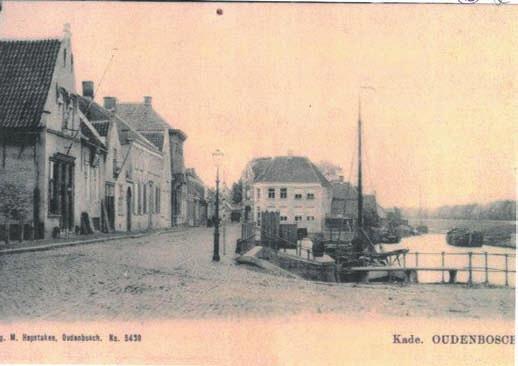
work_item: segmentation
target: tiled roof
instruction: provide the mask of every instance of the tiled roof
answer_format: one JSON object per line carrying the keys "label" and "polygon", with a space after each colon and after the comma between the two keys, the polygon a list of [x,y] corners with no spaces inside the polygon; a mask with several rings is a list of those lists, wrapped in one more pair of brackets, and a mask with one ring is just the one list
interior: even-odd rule
{"label": "tiled roof", "polygon": [[99,121],[91,122],[95,129],[96,129],[100,136],[105,137],[108,135],[109,128],[110,124],[110,121],[109,120],[101,121],[103,120]]}
{"label": "tiled roof", "polygon": [[265,170],[268,166],[271,161],[272,158],[268,157],[263,157],[265,158],[257,158],[253,160],[251,164],[251,168],[253,172],[254,178],[256,178],[260,176]]}
{"label": "tiled roof", "polygon": [[355,186],[354,188],[349,182],[333,182],[331,183],[332,187],[332,195],[334,199],[356,199],[358,194],[358,193]]}
{"label": "tiled roof", "polygon": [[87,140],[93,144],[104,147],[104,145],[99,139],[89,126],[84,122],[80,122],[80,130],[82,135],[87,138]]}
{"label": "tiled roof", "polygon": [[57,40],[19,41],[6,41],[0,40],[0,127],[15,128],[36,128],[41,127],[41,117],[50,86],[61,42]]}
{"label": "tiled roof", "polygon": [[153,143],[156,147],[162,151],[164,142],[164,133],[162,132],[152,132],[140,131],[141,134],[147,139]]}
{"label": "tiled roof", "polygon": [[119,140],[122,145],[128,144],[130,139],[135,140],[147,147],[156,150],[156,146],[149,141],[132,127],[117,114],[113,114],[95,102],[92,102],[88,99],[80,96],[79,101],[79,106],[82,113],[93,123],[108,120],[116,125],[118,130]]}
{"label": "tiled roof", "polygon": [[320,172],[316,166],[306,157],[288,156],[282,156],[280,157],[275,157],[269,161],[263,172],[254,180],[257,182],[275,182],[298,183],[318,183],[329,188],[329,183],[325,177]]}
{"label": "tiled roof", "polygon": [[172,128],[150,105],[146,105],[143,103],[117,103],[116,112],[119,116],[130,124],[135,130],[152,130],[154,131]]}

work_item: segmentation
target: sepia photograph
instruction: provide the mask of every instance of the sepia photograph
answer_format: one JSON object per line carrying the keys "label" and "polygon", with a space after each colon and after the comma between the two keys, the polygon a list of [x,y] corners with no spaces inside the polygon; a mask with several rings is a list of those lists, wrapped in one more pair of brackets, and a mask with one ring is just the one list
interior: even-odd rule
{"label": "sepia photograph", "polygon": [[518,139],[518,6],[502,2],[433,4],[397,4],[278,2],[0,1],[0,364],[344,365],[515,365],[516,210]]}

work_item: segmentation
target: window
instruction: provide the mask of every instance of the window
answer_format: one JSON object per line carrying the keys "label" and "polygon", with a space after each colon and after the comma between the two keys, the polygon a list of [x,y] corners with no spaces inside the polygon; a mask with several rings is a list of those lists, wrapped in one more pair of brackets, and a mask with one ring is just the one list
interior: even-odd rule
{"label": "window", "polygon": [[307,199],[310,200],[314,199],[315,198],[314,193],[307,193]]}
{"label": "window", "polygon": [[268,198],[273,199],[275,198],[275,189],[273,188],[269,188],[268,191]]}
{"label": "window", "polygon": [[315,219],[315,217],[313,216],[307,216],[307,221],[314,221]]}
{"label": "window", "polygon": [[261,216],[260,207],[257,207],[257,225],[260,225],[261,220]]}
{"label": "window", "polygon": [[124,207],[124,188],[123,184],[119,184],[119,189],[117,203],[118,201],[118,206],[117,208],[119,217],[124,215],[123,209]]}
{"label": "window", "polygon": [[149,197],[149,211],[151,214],[155,213],[155,209],[154,205],[155,201],[154,192],[153,182],[150,182]]}
{"label": "window", "polygon": [[280,221],[287,221],[288,220],[287,216],[280,216]]}
{"label": "window", "polygon": [[67,50],[65,47],[63,55],[63,67],[66,67],[67,54]]}
{"label": "window", "polygon": [[144,183],[143,186],[143,214],[146,214],[148,210],[147,203],[147,184]]}
{"label": "window", "polygon": [[281,188],[280,191],[280,198],[282,199],[286,199],[287,197],[287,188]]}
{"label": "window", "polygon": [[134,215],[138,215],[138,207],[139,195],[139,191],[138,193],[139,187],[138,182],[136,183],[134,183],[133,198],[133,213]]}
{"label": "window", "polygon": [[303,199],[302,198],[302,194],[295,194],[294,198],[297,200]]}
{"label": "window", "polygon": [[138,214],[141,215],[142,213],[142,198],[143,196],[142,183],[139,182],[138,185]]}
{"label": "window", "polygon": [[113,148],[113,173],[114,177],[117,177],[118,169],[117,164],[118,166],[117,157],[117,149],[115,148]]}
{"label": "window", "polygon": [[295,216],[295,221],[297,222],[298,221],[302,221],[302,216]]}
{"label": "window", "polygon": [[262,189],[258,188],[256,190],[257,195],[257,199],[260,199],[261,197],[261,190]]}
{"label": "window", "polygon": [[158,186],[156,187],[155,198],[156,202],[155,203],[156,213],[160,213],[160,187]]}
{"label": "window", "polygon": [[58,176],[59,164],[56,162],[51,160],[49,163],[49,214],[59,214],[58,195],[59,189]]}

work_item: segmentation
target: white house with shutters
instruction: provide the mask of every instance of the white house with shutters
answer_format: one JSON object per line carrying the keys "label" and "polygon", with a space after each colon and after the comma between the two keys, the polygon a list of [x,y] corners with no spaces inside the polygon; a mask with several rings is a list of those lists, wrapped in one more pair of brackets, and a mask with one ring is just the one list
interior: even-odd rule
{"label": "white house with shutters", "polygon": [[[243,173],[249,178],[245,185],[247,189],[246,195],[250,213],[249,221],[256,221],[259,226],[261,222],[261,212],[266,211],[276,211],[280,213],[281,223],[296,224],[298,228],[306,228],[309,233],[323,232],[326,215],[330,212],[331,200],[331,186],[327,180],[313,163],[307,157],[293,156],[281,156],[279,157],[267,158],[253,160],[247,167],[248,172]],[[254,162],[261,164],[260,169],[254,168]]]}

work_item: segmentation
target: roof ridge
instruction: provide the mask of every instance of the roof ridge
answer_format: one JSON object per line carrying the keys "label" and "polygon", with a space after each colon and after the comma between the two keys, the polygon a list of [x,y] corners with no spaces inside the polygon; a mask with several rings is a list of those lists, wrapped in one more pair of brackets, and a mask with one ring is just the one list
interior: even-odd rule
{"label": "roof ridge", "polygon": [[62,39],[58,38],[25,38],[27,39],[19,38],[0,38],[0,42],[12,43],[21,42],[19,43],[26,42],[54,42],[52,41],[62,42]]}

